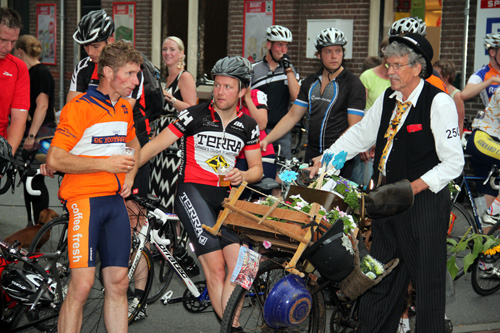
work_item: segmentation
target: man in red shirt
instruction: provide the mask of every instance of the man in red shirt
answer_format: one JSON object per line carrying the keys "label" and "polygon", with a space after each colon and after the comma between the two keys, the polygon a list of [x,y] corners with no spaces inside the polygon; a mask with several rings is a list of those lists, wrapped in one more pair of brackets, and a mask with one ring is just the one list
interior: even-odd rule
{"label": "man in red shirt", "polygon": [[[0,8],[0,85],[2,88],[0,91],[0,135],[6,138],[9,143],[12,147],[12,153],[15,154],[24,134],[25,126],[30,105],[30,85],[28,69],[24,62],[10,54],[19,36],[20,30],[22,26],[20,15],[12,9],[6,8]],[[9,123],[9,115],[10,117],[10,126]]]}

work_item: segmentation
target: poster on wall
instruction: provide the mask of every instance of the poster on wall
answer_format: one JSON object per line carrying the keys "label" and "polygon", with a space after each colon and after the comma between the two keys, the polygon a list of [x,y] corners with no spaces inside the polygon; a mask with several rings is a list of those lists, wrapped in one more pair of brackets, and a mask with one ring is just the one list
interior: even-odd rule
{"label": "poster on wall", "polygon": [[244,21],[243,44],[243,56],[253,62],[261,60],[267,52],[266,41],[267,43],[266,33],[266,29],[270,26],[274,24],[274,17],[275,5],[274,0],[269,0],[265,1],[259,0],[244,0]]}
{"label": "poster on wall", "polygon": [[487,51],[484,46],[484,38],[486,34],[493,33],[500,33],[500,1],[482,0],[478,0],[477,5],[475,46],[474,67],[474,71],[489,63],[489,57]]}
{"label": "poster on wall", "polygon": [[131,2],[113,2],[113,20],[115,24],[115,40],[123,40],[131,42],[135,46],[135,3]]}
{"label": "poster on wall", "polygon": [[37,38],[41,43],[42,48],[42,52],[40,58],[40,62],[44,64],[52,65],[56,65],[56,4],[37,4]]}

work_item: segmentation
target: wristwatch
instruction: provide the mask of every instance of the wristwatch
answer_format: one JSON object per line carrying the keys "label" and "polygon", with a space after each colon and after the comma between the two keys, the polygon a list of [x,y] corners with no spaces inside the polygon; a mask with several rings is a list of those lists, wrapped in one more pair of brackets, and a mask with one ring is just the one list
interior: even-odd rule
{"label": "wristwatch", "polygon": [[177,99],[174,97],[173,96],[170,100],[170,104],[173,105],[177,102]]}

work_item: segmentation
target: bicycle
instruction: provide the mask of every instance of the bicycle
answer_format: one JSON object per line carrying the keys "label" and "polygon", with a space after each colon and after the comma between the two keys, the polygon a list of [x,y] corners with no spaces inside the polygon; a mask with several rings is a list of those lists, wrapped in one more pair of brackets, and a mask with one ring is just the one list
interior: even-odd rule
{"label": "bicycle", "polygon": [[[473,218],[466,208],[458,202],[459,194],[454,196],[452,202],[452,208],[450,218],[450,223],[448,231],[448,240],[452,245],[456,245],[462,238],[466,239],[476,234],[483,234],[482,220],[480,214],[477,210],[477,206],[474,199],[470,182],[475,182],[482,181],[484,186],[489,183],[492,188],[500,190],[500,186],[495,183],[498,179],[498,169],[496,165],[493,165],[487,177],[469,176],[464,173],[457,185],[460,191],[465,190],[464,193],[466,201],[469,205],[473,215]],[[461,277],[465,274],[464,265],[470,266],[473,262],[467,255],[471,252],[473,244],[463,244],[460,250],[455,253],[455,262],[451,261],[448,262],[448,270],[452,273],[456,271],[455,280]],[[456,270],[452,267],[456,264]]]}
{"label": "bicycle", "polygon": [[[50,253],[59,253],[56,263],[57,268],[61,277],[66,284],[70,277],[70,273],[67,243],[69,218],[67,212],[45,224],[35,236],[28,250],[33,251],[38,248],[40,252]],[[83,310],[83,318],[82,325],[88,332],[98,332],[104,330],[103,309],[105,291],[99,259],[97,254],[94,284],[89,294],[89,296]],[[143,294],[138,303],[131,306],[131,302],[135,295],[135,285],[143,281],[137,281],[133,273],[129,275],[130,279],[127,294],[127,298],[129,302],[129,312],[128,321],[129,326],[144,306],[147,294]],[[147,248],[139,252],[146,258],[146,266],[139,268],[146,271],[146,278],[152,279],[152,262],[150,255]],[[139,272],[137,276],[143,276],[142,272]],[[129,273],[131,269],[129,264]]]}
{"label": "bicycle", "polygon": [[[480,295],[483,296],[491,295],[500,289],[500,253],[496,253],[491,255],[487,255],[483,253],[479,254],[479,255],[471,266],[472,268],[471,280],[472,286],[475,292]],[[500,238],[500,222],[497,222],[489,231],[486,235],[491,236],[497,239]]]}
{"label": "bicycle", "polygon": [[[204,281],[193,282],[188,274],[172,253],[175,249],[182,248],[187,244],[187,234],[181,230],[180,237],[177,237],[176,222],[180,221],[176,215],[171,213],[165,213],[161,207],[159,198],[149,195],[145,198],[133,195],[130,199],[145,208],[146,212],[144,213],[147,218],[139,231],[134,228],[135,239],[133,242],[133,247],[139,249],[147,248],[146,245],[149,242],[153,248],[155,267],[161,267],[161,273],[153,278],[152,286],[150,291],[153,295],[148,296],[148,300],[161,298],[162,303],[165,305],[182,301],[183,305],[187,311],[194,313],[203,311],[210,306],[210,302],[206,285]],[[173,299],[171,291],[167,291],[168,285],[172,278],[174,272],[179,276],[187,288],[182,297]],[[141,259],[136,255],[132,260],[132,267]]]}
{"label": "bicycle", "polygon": [[0,275],[2,276],[0,294],[1,305],[0,312],[0,330],[11,332],[19,332],[30,328],[34,328],[40,331],[51,332],[57,332],[57,318],[67,290],[67,284],[62,280],[56,264],[60,252],[48,253],[30,253],[22,248],[18,249],[19,242],[16,241],[10,245],[0,240]]}

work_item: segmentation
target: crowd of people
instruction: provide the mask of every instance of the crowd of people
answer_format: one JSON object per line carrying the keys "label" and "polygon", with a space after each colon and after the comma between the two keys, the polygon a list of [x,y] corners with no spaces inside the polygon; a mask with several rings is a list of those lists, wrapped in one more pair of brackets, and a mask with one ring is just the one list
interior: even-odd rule
{"label": "crowd of people", "polygon": [[[160,180],[175,177],[176,187],[170,187],[161,195],[174,197],[173,208],[187,232],[203,269],[211,302],[217,316],[221,317],[235,284],[230,281],[241,243],[237,234],[223,227],[219,236],[213,236],[200,225],[214,226],[228,190],[223,180],[234,186],[277,177],[274,161],[278,144],[283,157],[291,159],[291,129],[306,116],[308,128],[306,160],[312,162],[311,175],[318,173],[323,153],[347,151],[347,161],[341,172],[342,176],[364,183],[373,178],[378,187],[405,179],[410,180],[415,200],[412,209],[392,217],[373,220],[371,254],[382,263],[399,256],[401,264],[378,285],[360,299],[359,318],[361,332],[396,332],[400,324],[404,300],[410,283],[416,288],[417,314],[416,324],[419,332],[445,332],[446,234],[450,210],[450,196],[447,184],[461,174],[464,164],[461,140],[464,123],[464,100],[481,95],[486,109],[474,121],[466,152],[474,156],[474,168],[479,175],[486,173],[500,158],[500,51],[500,34],[487,34],[484,44],[491,62],[473,74],[462,92],[454,86],[456,70],[452,61],[442,59],[432,65],[433,49],[426,37],[425,21],[410,17],[396,21],[380,44],[380,58],[368,59],[372,65],[358,77],[344,67],[345,45],[350,42],[342,31],[334,27],[321,30],[315,41],[318,71],[306,77],[299,86],[299,76],[288,53],[289,44],[293,42],[292,32],[284,26],[274,25],[267,29],[267,52],[263,59],[253,64],[243,57],[225,57],[216,62],[211,73],[214,81],[212,101],[198,104],[194,78],[185,68],[185,48],[182,39],[170,35],[162,42],[162,58],[166,73],[163,88],[163,108],[158,119],[153,119],[145,95],[144,57],[127,42],[114,40],[114,22],[104,10],[93,11],[81,18],[73,37],[88,54],[74,69],[69,91],[57,125],[54,113],[54,80],[47,67],[40,63],[41,44],[34,36],[19,36],[22,21],[16,11],[0,7],[0,69],[10,74],[2,76],[0,135],[8,141],[18,158],[33,159],[42,139],[51,138],[52,142],[41,171],[49,177],[56,171],[65,173],[58,195],[69,214],[68,243],[71,274],[67,295],[60,312],[58,327],[61,332],[81,330],[82,310],[94,282],[96,255],[99,251],[105,289],[104,316],[107,332],[125,332],[127,325],[127,270],[130,252],[131,226],[143,221],[132,221],[125,198],[132,194],[146,195],[152,186],[151,174],[160,175]],[[36,222],[40,211],[49,205],[47,189],[41,175],[32,185],[43,192],[39,199],[25,194],[29,225]],[[483,190],[489,208],[484,212],[483,223],[496,223],[500,216],[500,195],[486,186]],[[176,144],[181,156],[178,170],[168,169],[164,150]],[[135,297],[140,297],[144,290],[137,284]],[[233,332],[244,331],[235,320]],[[223,177],[218,176],[223,168],[228,170]]]}

